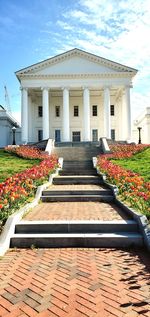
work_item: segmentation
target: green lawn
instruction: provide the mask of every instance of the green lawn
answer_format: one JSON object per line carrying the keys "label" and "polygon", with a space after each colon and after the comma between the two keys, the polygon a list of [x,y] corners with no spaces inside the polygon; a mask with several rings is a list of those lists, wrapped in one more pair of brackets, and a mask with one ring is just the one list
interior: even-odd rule
{"label": "green lawn", "polygon": [[147,148],[147,149],[139,153],[134,155],[130,158],[125,159],[121,159],[113,160],[114,163],[116,163],[121,166],[127,169],[137,173],[144,177],[145,181],[150,181],[150,148]]}
{"label": "green lawn", "polygon": [[22,171],[26,169],[31,167],[39,162],[39,160],[33,160],[20,158],[12,154],[8,153],[3,150],[0,150],[0,183],[4,181],[7,178],[12,176],[12,175]]}

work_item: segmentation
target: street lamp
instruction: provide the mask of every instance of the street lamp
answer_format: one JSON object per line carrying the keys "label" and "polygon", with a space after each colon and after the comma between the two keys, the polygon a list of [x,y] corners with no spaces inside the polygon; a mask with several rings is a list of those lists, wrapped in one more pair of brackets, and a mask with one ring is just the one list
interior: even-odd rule
{"label": "street lamp", "polygon": [[12,145],[16,145],[15,137],[16,127],[12,127],[13,138]]}
{"label": "street lamp", "polygon": [[141,144],[141,131],[142,127],[137,127],[137,128],[139,132],[139,139],[138,144]]}

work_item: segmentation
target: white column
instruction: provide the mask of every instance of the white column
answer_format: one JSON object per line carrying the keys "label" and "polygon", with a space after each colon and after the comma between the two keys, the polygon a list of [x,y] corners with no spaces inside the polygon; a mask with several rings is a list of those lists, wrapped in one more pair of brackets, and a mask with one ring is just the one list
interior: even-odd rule
{"label": "white column", "polygon": [[83,93],[83,141],[90,141],[90,93],[88,88],[84,88]]}
{"label": "white column", "polygon": [[63,140],[64,142],[68,142],[70,141],[69,124],[69,92],[68,88],[64,88],[63,91]]}
{"label": "white column", "polygon": [[127,140],[131,140],[131,113],[130,98],[130,88],[131,87],[127,86],[125,88],[125,95],[126,111],[126,122],[125,120],[126,128],[126,138]]}
{"label": "white column", "polygon": [[21,119],[22,135],[22,143],[24,144],[28,143],[28,89],[26,88],[21,88],[21,98],[22,96],[21,101]]}
{"label": "white column", "polygon": [[43,140],[49,138],[49,92],[48,88],[43,88],[42,94],[42,98],[43,114]]}
{"label": "white column", "polygon": [[104,90],[104,137],[105,137],[109,139],[111,138],[111,131],[110,116],[110,91],[108,87],[105,87]]}

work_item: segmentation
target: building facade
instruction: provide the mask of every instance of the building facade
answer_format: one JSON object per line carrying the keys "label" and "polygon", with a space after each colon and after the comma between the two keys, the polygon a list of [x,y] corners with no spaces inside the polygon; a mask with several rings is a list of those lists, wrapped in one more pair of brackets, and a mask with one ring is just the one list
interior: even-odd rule
{"label": "building facade", "polygon": [[12,128],[14,127],[16,128],[15,133],[15,140],[16,144],[20,144],[21,142],[21,129],[18,122],[17,122],[15,118],[13,118],[11,114],[7,112],[5,108],[4,107],[0,105],[0,147],[4,147],[8,145],[11,145],[13,141],[13,135]]}
{"label": "building facade", "polygon": [[28,67],[16,72],[16,76],[20,82],[22,99],[21,103],[22,111],[22,142],[27,143],[49,138],[55,139],[56,142],[85,141],[96,141],[101,137],[105,137],[120,140],[131,140],[131,118],[130,89],[132,86],[132,78],[136,75],[137,70],[75,48],[69,51]]}
{"label": "building facade", "polygon": [[134,121],[132,134],[132,138],[134,142],[139,143],[139,138],[140,140],[140,142],[144,144],[150,144],[150,107],[147,107]]}

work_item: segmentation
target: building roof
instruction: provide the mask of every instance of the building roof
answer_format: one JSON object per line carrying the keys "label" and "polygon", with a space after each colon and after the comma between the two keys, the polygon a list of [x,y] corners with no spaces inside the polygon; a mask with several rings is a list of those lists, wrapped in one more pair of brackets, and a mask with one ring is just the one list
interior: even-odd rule
{"label": "building roof", "polygon": [[130,74],[132,78],[136,75],[137,71],[136,69],[118,63],[91,53],[75,48],[73,49],[55,56],[42,61],[27,67],[20,70],[15,73],[17,77],[19,80],[24,77],[25,78],[26,76],[26,78],[31,75],[34,76],[40,74],[44,75],[40,72],[44,69],[49,68],[57,64],[61,64],[66,61],[72,59],[76,57],[81,58],[90,62],[91,62],[91,65],[97,64],[97,66],[101,65],[103,67],[103,71],[105,74],[105,69],[112,71],[118,73],[116,74],[123,73]]}
{"label": "building roof", "polygon": [[1,104],[0,106],[0,120],[7,120],[13,125],[17,128],[18,127],[19,129],[20,125],[19,122],[13,117],[11,113],[7,112],[7,111]]}

